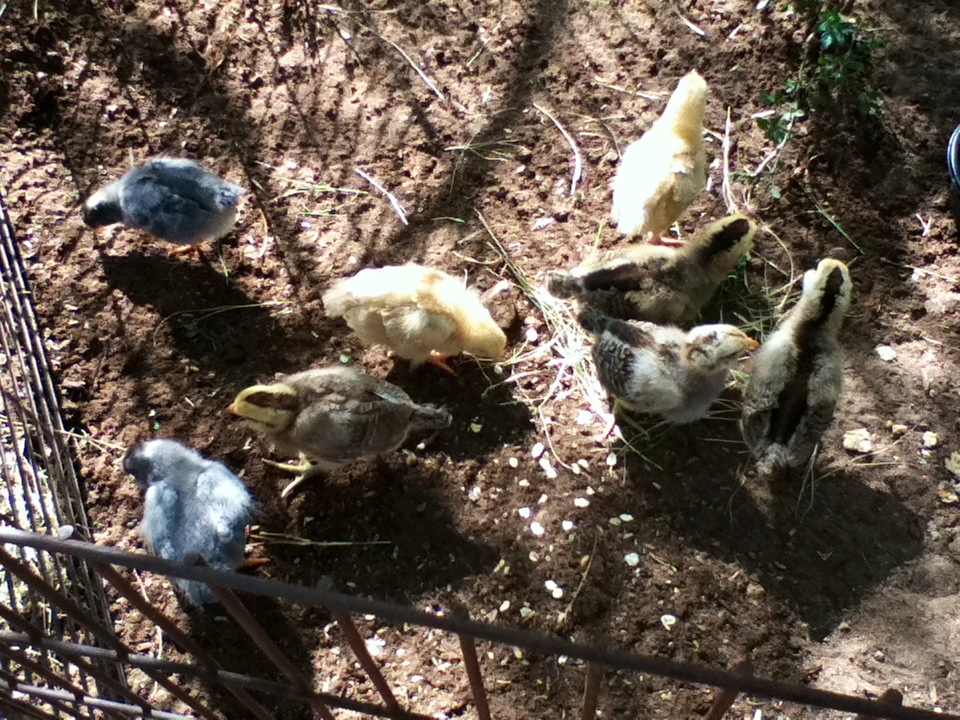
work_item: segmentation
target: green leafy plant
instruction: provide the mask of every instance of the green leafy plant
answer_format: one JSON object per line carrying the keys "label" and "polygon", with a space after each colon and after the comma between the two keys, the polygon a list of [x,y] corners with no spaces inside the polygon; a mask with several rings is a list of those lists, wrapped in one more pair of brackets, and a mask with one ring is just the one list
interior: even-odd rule
{"label": "green leafy plant", "polygon": [[848,18],[835,9],[824,9],[818,0],[799,0],[793,3],[793,8],[811,21],[814,41],[810,57],[802,65],[797,77],[786,80],[781,88],[763,94],[762,102],[775,108],[775,114],[758,119],[758,124],[767,136],[778,145],[785,143],[792,136],[795,123],[816,112],[827,112],[842,115],[851,113],[861,118],[874,116],[880,107],[880,96],[872,81],[873,51],[883,43],[864,29],[856,20]]}

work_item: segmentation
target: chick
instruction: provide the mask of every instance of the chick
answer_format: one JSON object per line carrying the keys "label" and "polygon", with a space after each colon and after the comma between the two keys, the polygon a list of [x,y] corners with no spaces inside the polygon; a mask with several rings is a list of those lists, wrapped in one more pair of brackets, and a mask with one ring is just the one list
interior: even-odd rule
{"label": "chick", "polygon": [[[240,392],[227,411],[246,420],[249,425],[268,436],[282,452],[300,452],[300,465],[268,464],[300,475],[280,493],[284,498],[309,476],[331,470],[355,459],[380,455],[396,450],[412,432],[423,430],[439,430],[450,426],[452,419],[448,411],[429,405],[418,405],[399,387],[349,367],[335,366],[305,371],[281,378],[276,384],[251,386]],[[316,458],[316,462],[307,462],[307,455]]]}
{"label": "chick", "polygon": [[640,139],[630,145],[623,154],[613,185],[612,215],[620,232],[656,240],[664,234],[706,186],[706,153],[703,138],[703,122],[708,91],[705,80],[694,70],[680,80],[663,113]]}
{"label": "chick", "polygon": [[582,326],[595,336],[593,355],[601,384],[617,402],[636,412],[660,415],[669,422],[677,424],[690,423],[705,416],[710,406],[725,387],[730,371],[744,352],[756,346],[756,342],[732,325],[702,325],[688,331],[641,321],[626,321],[609,317],[589,308],[579,315]]}
{"label": "chick", "polygon": [[236,206],[243,191],[241,187],[225,181],[190,159],[155,158],[127,172],[118,180],[97,191],[86,200],[82,217],[87,225],[96,228],[120,222],[129,227],[144,230],[157,237],[181,245],[171,255],[196,250],[196,244],[203,239],[217,239],[229,233],[236,221]]}
{"label": "chick", "polygon": [[[159,439],[137,444],[129,450],[123,461],[124,470],[133,476],[139,486],[145,490],[144,515],[140,530],[151,552],[166,560],[182,561],[189,553],[198,553],[213,567],[222,570],[235,570],[243,561],[246,525],[254,502],[244,483],[221,463],[205,459],[201,454],[173,440]],[[174,582],[184,591],[191,602],[199,606],[213,600],[212,590],[201,582],[178,579]]]}
{"label": "chick", "polygon": [[386,346],[416,367],[426,361],[452,372],[445,362],[447,358],[465,352],[482,357],[496,359],[504,352],[506,338],[474,291],[468,289],[463,281],[438,270],[411,263],[403,265],[364,269],[355,275],[339,281],[321,297],[326,310],[331,317],[343,317],[364,344]]}
{"label": "chick", "polygon": [[851,302],[852,284],[848,269],[842,262],[832,259],[823,259],[816,268],[805,273],[801,298],[755,354],[751,376],[746,389],[740,425],[743,438],[758,462],[758,468],[762,474],[769,474],[804,465],[812,455],[824,431],[831,423],[843,384],[842,356],[837,334]]}
{"label": "chick", "polygon": [[550,272],[547,279],[548,288],[553,295],[563,298],[575,298],[612,317],[643,320],[658,323],[685,323],[693,321],[727,275],[752,248],[756,225],[743,215],[734,215],[711,223],[699,231],[680,247],[644,244],[635,244],[605,252],[586,261],[571,271]]}

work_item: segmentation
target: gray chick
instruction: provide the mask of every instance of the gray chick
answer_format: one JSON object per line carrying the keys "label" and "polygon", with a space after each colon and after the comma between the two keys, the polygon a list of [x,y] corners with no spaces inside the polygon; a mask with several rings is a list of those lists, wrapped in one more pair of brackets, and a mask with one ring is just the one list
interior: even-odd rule
{"label": "gray chick", "polygon": [[[205,459],[202,455],[174,440],[158,439],[137,444],[130,449],[124,459],[124,468],[145,491],[144,514],[141,533],[152,552],[163,559],[181,561],[190,553],[198,553],[213,567],[222,570],[235,570],[243,561],[245,542],[245,528],[254,502],[244,483],[221,463]],[[201,605],[213,600],[212,590],[204,583],[176,578],[175,582],[195,605]]]}
{"label": "gray chick", "polygon": [[[350,367],[335,366],[304,371],[284,377],[274,384],[251,386],[241,391],[227,410],[273,440],[281,451],[301,453],[300,465],[270,463],[281,469],[299,474],[280,494],[285,497],[310,476],[334,469],[352,460],[384,454],[398,449],[411,433],[420,430],[437,430],[449,427],[453,419],[445,409],[415,403],[400,387]],[[307,462],[307,455],[316,458],[317,462]]]}
{"label": "gray chick", "polygon": [[96,228],[120,222],[129,227],[146,231],[157,237],[181,245],[173,253],[187,252],[203,239],[217,239],[229,233],[235,223],[239,198],[245,190],[206,170],[193,160],[174,158],[154,158],[127,172],[118,180],[95,192],[84,204],[83,219],[87,225]]}

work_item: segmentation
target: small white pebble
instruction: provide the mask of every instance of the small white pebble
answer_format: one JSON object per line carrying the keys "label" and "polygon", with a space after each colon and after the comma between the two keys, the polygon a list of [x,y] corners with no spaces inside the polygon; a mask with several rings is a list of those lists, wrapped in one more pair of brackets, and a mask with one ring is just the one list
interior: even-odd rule
{"label": "small white pebble", "polygon": [[592,423],[594,416],[592,412],[585,409],[581,409],[578,413],[576,420],[576,424],[581,425],[588,425]]}
{"label": "small white pebble", "polygon": [[525,488],[530,487],[530,483],[529,480],[525,479],[521,479],[518,483],[519,487]]}
{"label": "small white pebble", "polygon": [[587,495],[593,495],[595,494],[595,490],[592,487],[588,486],[586,490]]}
{"label": "small white pebble", "polygon": [[624,558],[626,562],[630,567],[634,567],[638,565],[640,561],[640,556],[636,553],[629,553]]}
{"label": "small white pebble", "polygon": [[532,514],[531,508],[527,507],[520,507],[517,511],[521,518],[525,519],[529,519]]}
{"label": "small white pebble", "polygon": [[577,464],[581,467],[585,469],[589,468],[589,462],[585,459],[580,458],[577,462]]}
{"label": "small white pebble", "polygon": [[548,496],[545,494],[541,494],[541,495],[538,500],[538,505],[542,505],[543,504],[548,500]]}
{"label": "small white pebble", "polygon": [[535,536],[540,537],[544,535],[545,531],[544,527],[538,522],[535,521],[531,523],[530,528],[531,531]]}
{"label": "small white pebble", "polygon": [[551,594],[554,599],[561,599],[564,594],[563,588],[557,587],[552,590]]}
{"label": "small white pebble", "polygon": [[590,502],[587,498],[576,498],[574,501],[574,505],[579,508],[585,508],[589,506]]}
{"label": "small white pebble", "polygon": [[512,457],[508,459],[508,463],[511,468],[518,468],[519,464],[518,458]]}
{"label": "small white pebble", "polygon": [[474,486],[469,490],[468,496],[471,501],[476,502],[481,498],[482,492],[479,486]]}
{"label": "small white pebble", "polygon": [[551,579],[545,581],[544,585],[547,590],[552,591],[558,587],[557,583]]}
{"label": "small white pebble", "polygon": [[617,457],[614,452],[610,452],[606,458],[606,464],[610,467],[614,467],[617,463]]}
{"label": "small white pebble", "polygon": [[539,464],[542,469],[546,475],[548,479],[555,479],[559,476],[556,471],[553,467],[548,457],[544,456],[539,459]]}
{"label": "small white pebble", "polygon": [[608,523],[614,526],[620,526],[623,522],[617,517],[613,518],[610,518]]}
{"label": "small white pebble", "polygon": [[531,452],[531,456],[535,459],[539,458],[544,452],[545,448],[544,443],[538,442],[533,445]]}
{"label": "small white pebble", "polygon": [[536,551],[531,551],[528,556],[530,561],[534,563],[538,562],[540,558],[538,553],[534,552]]}
{"label": "small white pebble", "polygon": [[574,522],[568,520],[564,520],[561,524],[562,529],[566,532],[569,532],[573,530],[575,526]]}
{"label": "small white pebble", "polygon": [[619,516],[620,520],[626,523],[633,522],[634,518],[631,514],[627,513],[624,513]]}
{"label": "small white pebble", "polygon": [[511,604],[509,600],[504,600],[499,607],[499,611],[502,613],[508,611],[510,607]]}
{"label": "small white pebble", "polygon": [[532,343],[536,342],[539,336],[537,330],[532,327],[528,327],[525,332],[525,337],[526,341]]}
{"label": "small white pebble", "polygon": [[930,431],[923,432],[922,438],[923,446],[926,448],[936,448],[939,444],[939,438],[938,434]]}
{"label": "small white pebble", "polygon": [[571,472],[575,475],[580,475],[581,473],[581,469],[579,465],[575,464],[571,466]]}
{"label": "small white pebble", "polygon": [[878,355],[884,362],[890,362],[897,357],[897,353],[894,348],[888,345],[880,345],[875,348]]}
{"label": "small white pebble", "polygon": [[661,616],[660,620],[662,624],[666,630],[670,631],[677,622],[677,618],[674,616],[669,614],[665,614]]}

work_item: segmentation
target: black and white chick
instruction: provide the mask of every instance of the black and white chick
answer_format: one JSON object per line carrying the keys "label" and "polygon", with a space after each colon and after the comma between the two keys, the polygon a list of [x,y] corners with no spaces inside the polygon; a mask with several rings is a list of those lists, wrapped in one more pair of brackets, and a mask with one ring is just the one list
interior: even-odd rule
{"label": "black and white chick", "polygon": [[825,259],[804,274],[802,296],[753,356],[751,376],[746,388],[740,425],[743,438],[757,461],[759,472],[766,475],[805,465],[812,455],[823,433],[832,421],[843,386],[842,357],[838,334],[851,301],[852,285],[848,268],[839,260]]}
{"label": "black and white chick", "polygon": [[729,380],[731,370],[746,351],[758,344],[736,327],[729,325],[702,325],[687,331],[671,326],[662,326],[643,321],[626,321],[609,317],[587,307],[579,317],[582,326],[595,336],[593,355],[601,384],[617,403],[639,413],[658,415],[673,424],[687,424],[704,417]]}
{"label": "black and white chick", "polygon": [[147,232],[159,238],[180,245],[170,254],[178,254],[194,250],[200,241],[219,239],[230,232],[236,220],[238,200],[245,190],[206,170],[193,160],[161,157],[152,159],[130,170],[119,179],[92,194],[84,203],[83,220],[88,226],[96,228],[118,223]]}
{"label": "black and white chick", "polygon": [[[145,490],[144,513],[141,532],[151,552],[165,560],[182,561],[188,554],[196,553],[203,557],[211,567],[222,570],[235,570],[243,561],[245,542],[245,530],[254,501],[243,481],[222,464],[205,458],[197,452],[174,440],[155,439],[132,446],[123,460],[124,470],[133,476],[139,486]],[[212,591],[206,584],[176,578],[176,583],[194,605],[202,605],[213,600]]]}

